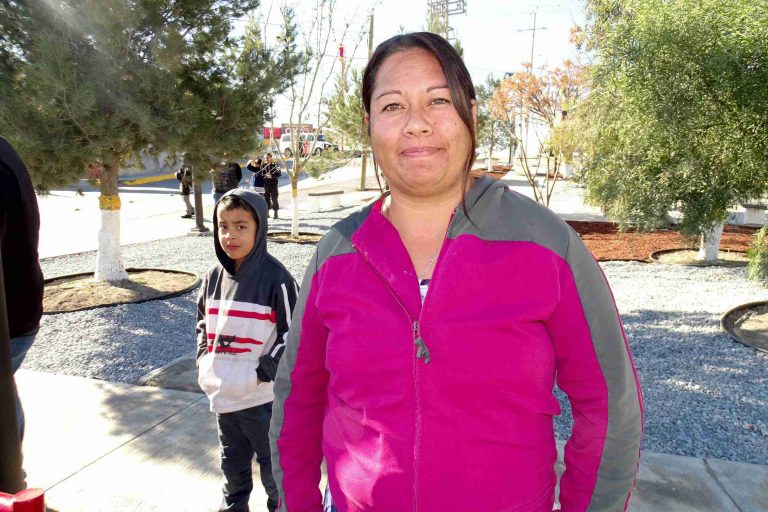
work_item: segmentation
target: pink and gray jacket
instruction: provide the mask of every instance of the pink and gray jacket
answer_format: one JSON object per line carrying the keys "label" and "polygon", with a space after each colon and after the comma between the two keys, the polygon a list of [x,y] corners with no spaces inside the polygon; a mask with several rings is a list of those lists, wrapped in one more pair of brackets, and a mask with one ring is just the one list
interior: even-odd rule
{"label": "pink and gray jacket", "polygon": [[552,390],[556,383],[569,396],[574,418],[573,432],[565,448],[565,471],[561,479],[559,498],[563,511],[625,511],[638,469],[643,419],[642,395],[624,333],[606,278],[575,232],[553,213],[491,179],[480,178],[466,196],[468,215],[458,206],[451,221],[423,305],[414,268],[395,228],[381,215],[380,201],[338,223],[322,240],[307,270],[277,375],[271,431],[273,470],[281,496],[281,512],[321,511],[321,462],[326,458],[329,487],[338,511],[500,512],[552,510],[556,483],[556,450],[553,419],[561,410]]}

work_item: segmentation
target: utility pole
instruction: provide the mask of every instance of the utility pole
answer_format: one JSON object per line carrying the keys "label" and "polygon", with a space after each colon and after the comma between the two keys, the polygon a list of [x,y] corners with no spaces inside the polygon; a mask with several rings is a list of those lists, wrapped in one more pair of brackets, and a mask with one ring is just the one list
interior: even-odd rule
{"label": "utility pole", "polygon": [[453,30],[450,26],[450,22],[449,17],[453,15],[462,14],[466,14],[466,8],[467,0],[428,0],[429,20],[440,20],[441,27],[444,31],[443,35],[449,42],[454,43],[456,38]]}
{"label": "utility pole", "polygon": [[[532,28],[517,30],[517,32],[526,32],[530,31],[532,35],[530,59],[530,73],[535,75],[534,68],[534,59],[535,35],[537,30],[546,30],[546,27],[537,27],[537,19],[538,7],[537,5],[533,13],[533,26]],[[523,144],[526,150],[526,155],[528,154],[527,150],[527,146],[529,139],[529,130],[530,108],[528,105],[525,117],[525,137]]]}
{"label": "utility pole", "polygon": [[[368,156],[367,151],[364,151],[362,156],[361,171],[361,178],[359,190],[366,190],[366,185],[367,157]],[[370,60],[373,50],[373,40],[374,20],[374,16],[373,11],[370,15],[370,21],[368,37],[368,59]],[[365,130],[365,119],[361,120],[362,124],[362,130]]]}

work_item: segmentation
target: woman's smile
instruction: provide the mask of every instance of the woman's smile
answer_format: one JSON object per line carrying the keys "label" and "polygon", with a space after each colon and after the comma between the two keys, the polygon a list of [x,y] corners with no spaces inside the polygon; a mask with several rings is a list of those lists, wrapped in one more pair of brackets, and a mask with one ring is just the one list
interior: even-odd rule
{"label": "woman's smile", "polygon": [[415,158],[431,157],[441,151],[441,148],[432,146],[418,146],[414,147],[408,148],[401,152],[401,155],[406,157]]}

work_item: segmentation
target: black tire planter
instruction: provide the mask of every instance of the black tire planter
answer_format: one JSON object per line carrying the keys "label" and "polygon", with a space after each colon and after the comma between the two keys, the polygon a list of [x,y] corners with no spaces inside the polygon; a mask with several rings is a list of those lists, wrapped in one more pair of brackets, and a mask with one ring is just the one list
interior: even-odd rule
{"label": "black tire planter", "polygon": [[768,301],[759,301],[743,304],[735,307],[727,311],[721,318],[721,328],[725,331],[736,341],[761,352],[768,353],[768,336],[763,340],[754,341],[745,339],[740,333],[737,324],[744,314],[750,310],[764,306],[768,306]]}
{"label": "black tire planter", "polygon": [[322,233],[310,232],[299,232],[299,235],[312,236],[316,236],[319,238],[313,241],[311,240],[296,240],[290,239],[274,238],[278,235],[286,236],[290,236],[290,231],[274,231],[267,234],[267,240],[271,242],[278,243],[310,244],[317,244],[323,235]]}
{"label": "black tire planter", "polygon": [[[43,315],[68,313],[116,306],[124,304],[134,304],[177,297],[185,294],[197,288],[200,284],[201,280],[197,274],[190,272],[170,269],[152,268],[137,268],[132,267],[124,269],[129,273],[133,272],[152,271],[181,274],[187,275],[195,277],[194,283],[181,290],[166,293],[152,298],[124,301],[120,301],[92,306],[88,306],[76,309],[66,310],[61,310],[43,311]],[[64,279],[89,276],[93,276],[95,272],[81,272],[83,273],[67,274],[58,276],[44,280],[44,285]]]}

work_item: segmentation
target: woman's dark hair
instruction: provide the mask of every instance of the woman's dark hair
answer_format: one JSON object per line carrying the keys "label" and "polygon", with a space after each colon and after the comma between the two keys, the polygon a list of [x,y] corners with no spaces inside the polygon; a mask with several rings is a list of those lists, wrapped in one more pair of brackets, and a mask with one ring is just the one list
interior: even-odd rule
{"label": "woman's dark hair", "polygon": [[365,112],[370,115],[370,108],[372,95],[378,71],[387,58],[399,52],[415,49],[421,49],[431,54],[438,62],[446,79],[450,92],[452,101],[456,110],[469,132],[471,140],[470,150],[466,160],[462,180],[462,205],[464,201],[466,186],[470,179],[470,172],[475,159],[476,143],[476,132],[474,120],[472,114],[472,100],[476,99],[475,90],[469,73],[460,56],[450,43],[441,36],[427,32],[417,32],[395,36],[380,44],[373,53],[365,69],[362,82],[362,96]]}

